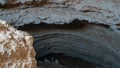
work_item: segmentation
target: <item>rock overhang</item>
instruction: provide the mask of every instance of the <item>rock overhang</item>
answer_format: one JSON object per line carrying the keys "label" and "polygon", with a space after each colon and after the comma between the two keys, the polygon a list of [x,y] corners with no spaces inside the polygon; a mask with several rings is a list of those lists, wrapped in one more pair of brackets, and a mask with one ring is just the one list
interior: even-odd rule
{"label": "rock overhang", "polygon": [[[12,2],[13,1],[11,0],[11,2],[7,2],[1,6],[6,6],[7,3],[13,5],[13,7],[7,9],[7,8],[5,9],[1,7],[0,12],[0,19],[6,20],[9,23],[15,26],[22,26],[22,25],[31,23],[38,24],[42,22],[44,22],[50,24],[61,24],[68,23],[76,19],[83,20],[88,20],[89,22],[100,23],[104,24],[111,25],[119,24],[120,22],[120,8],[119,10],[120,5],[118,4],[120,4],[119,0],[108,0],[110,1],[104,0],[86,0],[46,0],[48,1],[40,0],[24,0],[24,3],[23,0],[16,0]],[[16,6],[19,2],[21,5]],[[37,2],[38,6],[34,6]],[[2,0],[1,3],[3,2]],[[42,7],[41,5],[42,3]]]}

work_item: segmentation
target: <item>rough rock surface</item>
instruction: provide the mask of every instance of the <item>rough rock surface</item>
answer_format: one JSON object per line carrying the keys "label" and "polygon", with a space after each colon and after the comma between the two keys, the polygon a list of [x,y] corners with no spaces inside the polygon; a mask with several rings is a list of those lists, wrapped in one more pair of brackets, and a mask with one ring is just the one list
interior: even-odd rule
{"label": "rough rock surface", "polygon": [[21,31],[20,31],[5,23],[7,22],[3,21],[0,20],[0,68],[38,68],[36,67],[36,63],[35,56],[36,54],[32,46],[33,42],[33,40],[32,35],[31,37],[28,33]]}
{"label": "rough rock surface", "polygon": [[33,23],[38,24],[42,22],[49,23],[49,24],[52,23],[61,24],[68,23],[74,20],[75,19],[84,20],[88,20],[90,22],[102,23],[110,25],[120,24],[120,0],[87,0],[0,0],[0,19],[2,19],[13,25],[17,26],[21,26],[25,24]]}
{"label": "rough rock surface", "polygon": [[[0,19],[6,20],[6,21],[14,26],[24,26],[19,29],[21,29],[27,31],[33,35],[35,39],[34,47],[37,53],[37,59],[50,53],[63,53],[63,54],[75,57],[81,58],[96,64],[100,64],[105,67],[108,68],[120,68],[120,41],[119,43],[120,37],[120,9],[120,0],[0,0]],[[75,19],[81,20],[76,23]],[[27,26],[24,24],[31,24],[29,23],[34,23],[31,25],[27,25]],[[37,24],[38,25],[33,25],[33,24]],[[87,20],[87,23],[86,21],[82,20]],[[48,24],[43,24],[46,23]]]}

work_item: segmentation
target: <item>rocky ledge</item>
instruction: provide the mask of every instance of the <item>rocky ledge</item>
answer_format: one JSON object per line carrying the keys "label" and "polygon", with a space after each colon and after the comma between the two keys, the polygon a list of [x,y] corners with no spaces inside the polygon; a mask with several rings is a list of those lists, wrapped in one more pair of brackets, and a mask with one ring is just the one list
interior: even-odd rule
{"label": "rocky ledge", "polygon": [[5,21],[1,21],[0,19],[0,59],[1,57],[0,62],[0,68],[38,68],[36,67],[36,63],[35,56],[36,54],[33,48],[32,43],[33,45],[33,40],[32,35],[31,37],[28,33],[18,30],[7,24],[6,23]]}
{"label": "rocky ledge", "polygon": [[70,23],[71,22],[75,19],[84,20],[88,20],[90,22],[98,23],[102,23],[106,24],[111,25],[119,24],[120,22],[120,1],[118,0],[88,0],[90,1],[86,0],[0,0],[0,19],[4,20],[11,24],[15,26],[22,26],[22,25],[31,23],[38,24],[42,22],[48,23],[49,24],[53,23],[58,24]]}

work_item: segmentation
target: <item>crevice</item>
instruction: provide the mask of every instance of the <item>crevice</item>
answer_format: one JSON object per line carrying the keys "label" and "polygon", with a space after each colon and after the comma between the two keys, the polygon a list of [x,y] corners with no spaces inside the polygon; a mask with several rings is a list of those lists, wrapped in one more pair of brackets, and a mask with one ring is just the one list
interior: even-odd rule
{"label": "crevice", "polygon": [[19,26],[18,29],[26,31],[32,30],[31,31],[37,30],[48,29],[50,30],[51,29],[58,29],[71,30],[78,30],[78,29],[82,30],[92,25],[95,25],[103,27],[107,29],[111,27],[110,26],[105,24],[98,24],[89,22],[85,20],[81,20],[83,21],[77,19],[73,20],[71,23],[59,24],[48,24],[44,22],[42,22],[39,24],[33,24],[33,23],[22,25],[24,26]]}
{"label": "crevice", "polygon": [[8,9],[17,7],[24,4],[20,3],[13,4],[7,3],[3,5],[1,3],[0,5],[0,9]]}
{"label": "crevice", "polygon": [[21,5],[26,6],[30,6],[37,7],[41,7],[47,4],[50,4],[49,0],[45,0],[39,1],[34,0],[32,1],[28,1],[24,3],[19,2],[17,3],[8,2],[4,4],[0,4],[0,8],[5,9],[16,8],[14,7],[23,6]]}

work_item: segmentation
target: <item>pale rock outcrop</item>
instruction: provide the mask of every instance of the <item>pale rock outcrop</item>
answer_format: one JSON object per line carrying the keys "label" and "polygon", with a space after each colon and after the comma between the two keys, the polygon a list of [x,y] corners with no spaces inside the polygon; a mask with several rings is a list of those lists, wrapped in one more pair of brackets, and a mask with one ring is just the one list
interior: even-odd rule
{"label": "pale rock outcrop", "polygon": [[0,20],[0,68],[38,68],[36,67],[36,63],[35,56],[36,54],[32,46],[33,42],[33,40],[32,35],[31,37],[28,33],[21,31],[20,31],[5,23],[7,22]]}
{"label": "pale rock outcrop", "polygon": [[15,26],[22,26],[22,25],[31,23],[38,24],[42,22],[49,23],[61,24],[68,23],[74,20],[75,19],[84,20],[88,20],[90,22],[106,24],[111,25],[120,24],[120,1],[118,0],[1,0],[0,3],[0,19],[6,20],[9,24],[10,23]]}

